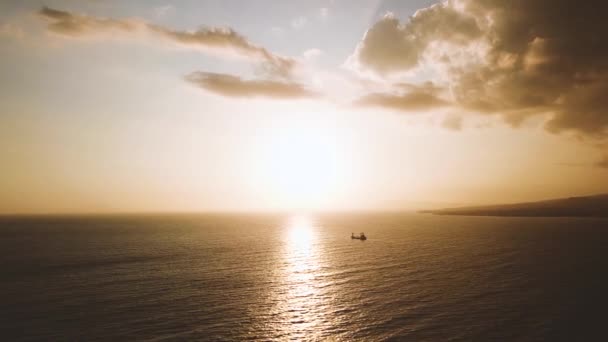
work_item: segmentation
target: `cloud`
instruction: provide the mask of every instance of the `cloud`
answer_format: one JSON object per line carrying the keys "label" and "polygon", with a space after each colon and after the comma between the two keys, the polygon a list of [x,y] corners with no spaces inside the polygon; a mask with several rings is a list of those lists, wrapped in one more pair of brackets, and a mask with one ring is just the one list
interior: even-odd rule
{"label": "cloud", "polygon": [[394,85],[395,90],[391,92],[382,92],[372,93],[364,96],[355,101],[355,105],[366,107],[372,106],[376,107],[380,107],[403,112],[415,112],[426,111],[442,107],[449,105],[449,102],[441,98],[438,94],[442,89],[429,82],[420,86],[409,84],[400,84]]}
{"label": "cloud", "polygon": [[139,19],[113,19],[93,17],[50,8],[44,7],[38,12],[41,16],[49,21],[48,30],[57,34],[74,37],[80,37],[112,32],[131,32],[139,30],[145,31],[156,37],[186,46],[236,54],[239,56],[261,62],[266,70],[273,76],[288,77],[297,64],[294,59],[273,54],[266,49],[250,42],[242,35],[230,28],[224,27],[203,27],[195,31],[185,31],[173,30],[163,26],[151,24]]}
{"label": "cloud", "polygon": [[182,31],[172,30],[162,26],[147,24],[148,29],[162,37],[183,45],[235,52],[240,55],[249,58],[262,61],[267,70],[271,74],[286,77],[290,74],[297,63],[294,59],[276,55],[270,52],[264,48],[250,43],[246,38],[230,28],[204,27],[195,31]]}
{"label": "cloud", "polygon": [[313,97],[317,95],[313,92],[308,90],[302,85],[297,83],[268,80],[247,80],[233,75],[205,72],[194,72],[184,77],[187,81],[207,91],[224,96],[231,97],[266,97],[280,99],[289,99]]}
{"label": "cloud", "polygon": [[569,132],[590,137],[608,138],[608,41],[608,21],[604,20],[608,8],[608,2],[595,0],[578,3],[567,0],[506,1],[500,0],[449,0],[419,11],[407,21],[401,22],[391,14],[386,15],[367,31],[348,62],[360,70],[372,72],[389,80],[396,75],[424,67],[430,67],[440,71],[445,84],[449,89],[454,105],[469,112],[501,115],[506,121],[516,125],[529,117],[541,114],[547,116],[546,129],[553,133]]}
{"label": "cloud", "polygon": [[388,13],[368,30],[356,48],[355,53],[350,58],[351,63],[370,70],[382,75],[393,72],[406,71],[416,66],[421,58],[422,54],[431,42],[439,39],[457,44],[463,44],[480,36],[481,32],[473,17],[456,10],[447,4],[446,3],[434,5],[426,9],[417,11],[408,23],[403,24],[392,13]]}
{"label": "cloud", "polygon": [[83,15],[74,14],[70,12],[54,9],[48,7],[44,7],[39,11],[39,15],[50,21],[47,27],[49,31],[62,35],[71,36],[79,36],[95,34],[109,31],[120,31],[129,32],[134,31],[141,27],[141,22],[135,20],[129,19],[118,20],[106,18],[99,18]]}
{"label": "cloud", "polygon": [[366,95],[355,102],[356,105],[363,106],[371,106],[380,107],[405,112],[416,112],[425,111],[445,106],[448,105],[446,101],[431,93],[420,91],[416,91],[412,92],[399,94],[383,93],[374,93]]}
{"label": "cloud", "polygon": [[371,70],[381,74],[384,74],[392,71],[407,70],[417,65],[419,52],[410,36],[403,31],[403,27],[395,17],[391,14],[387,14],[384,18],[371,27],[365,34],[362,41],[358,45],[353,56],[349,57],[349,63],[365,69]]}

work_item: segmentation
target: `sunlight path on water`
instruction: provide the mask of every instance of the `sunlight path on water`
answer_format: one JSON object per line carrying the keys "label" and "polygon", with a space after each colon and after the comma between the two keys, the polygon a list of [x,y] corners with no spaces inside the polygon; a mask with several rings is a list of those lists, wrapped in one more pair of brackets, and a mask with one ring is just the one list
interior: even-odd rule
{"label": "sunlight path on water", "polygon": [[284,338],[300,340],[321,338],[321,328],[322,324],[327,323],[324,311],[327,306],[327,297],[324,293],[320,279],[324,261],[318,242],[318,227],[313,219],[307,216],[293,216],[288,221],[284,230],[284,236],[285,242],[284,246],[281,277],[284,284],[276,295],[276,313],[279,317],[280,329]]}

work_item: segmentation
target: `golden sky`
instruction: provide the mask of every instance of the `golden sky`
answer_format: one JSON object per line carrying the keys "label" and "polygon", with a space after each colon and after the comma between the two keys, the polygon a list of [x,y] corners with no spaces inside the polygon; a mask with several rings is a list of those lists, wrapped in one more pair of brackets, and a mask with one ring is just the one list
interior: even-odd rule
{"label": "golden sky", "polygon": [[235,1],[65,1],[47,1],[44,8],[37,1],[0,2],[0,213],[306,210],[392,210],[524,201],[608,192],[608,28],[605,2],[531,1],[468,0],[448,1]]}

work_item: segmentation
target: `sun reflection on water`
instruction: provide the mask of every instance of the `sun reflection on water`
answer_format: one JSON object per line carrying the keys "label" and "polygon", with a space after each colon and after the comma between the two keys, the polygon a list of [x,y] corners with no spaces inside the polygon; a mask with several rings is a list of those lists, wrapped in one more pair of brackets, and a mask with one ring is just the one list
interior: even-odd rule
{"label": "sun reflection on water", "polygon": [[323,322],[325,303],[325,297],[322,292],[321,275],[321,270],[323,266],[321,251],[319,247],[318,234],[319,228],[310,216],[295,216],[290,218],[285,228],[285,239],[282,273],[283,277],[283,291],[277,294],[278,312],[281,321],[280,328],[284,336],[290,339],[315,339],[315,335],[322,329],[317,329]]}
{"label": "sun reflection on water", "polygon": [[288,228],[288,243],[293,247],[300,249],[305,249],[309,248],[313,241],[314,233],[314,229],[315,229],[313,220],[308,216],[294,216],[289,219]]}

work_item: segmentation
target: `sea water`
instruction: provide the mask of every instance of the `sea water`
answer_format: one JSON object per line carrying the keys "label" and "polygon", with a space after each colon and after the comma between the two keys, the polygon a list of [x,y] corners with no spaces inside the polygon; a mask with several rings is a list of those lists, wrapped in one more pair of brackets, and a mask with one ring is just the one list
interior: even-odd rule
{"label": "sea water", "polygon": [[[212,341],[279,340],[382,341],[477,341],[608,340],[608,220],[585,218],[527,218],[459,217],[399,213],[371,214],[259,215],[232,214],[0,217],[0,338],[7,341],[52,340],[207,340]],[[351,233],[366,233],[368,241],[351,240]]]}

